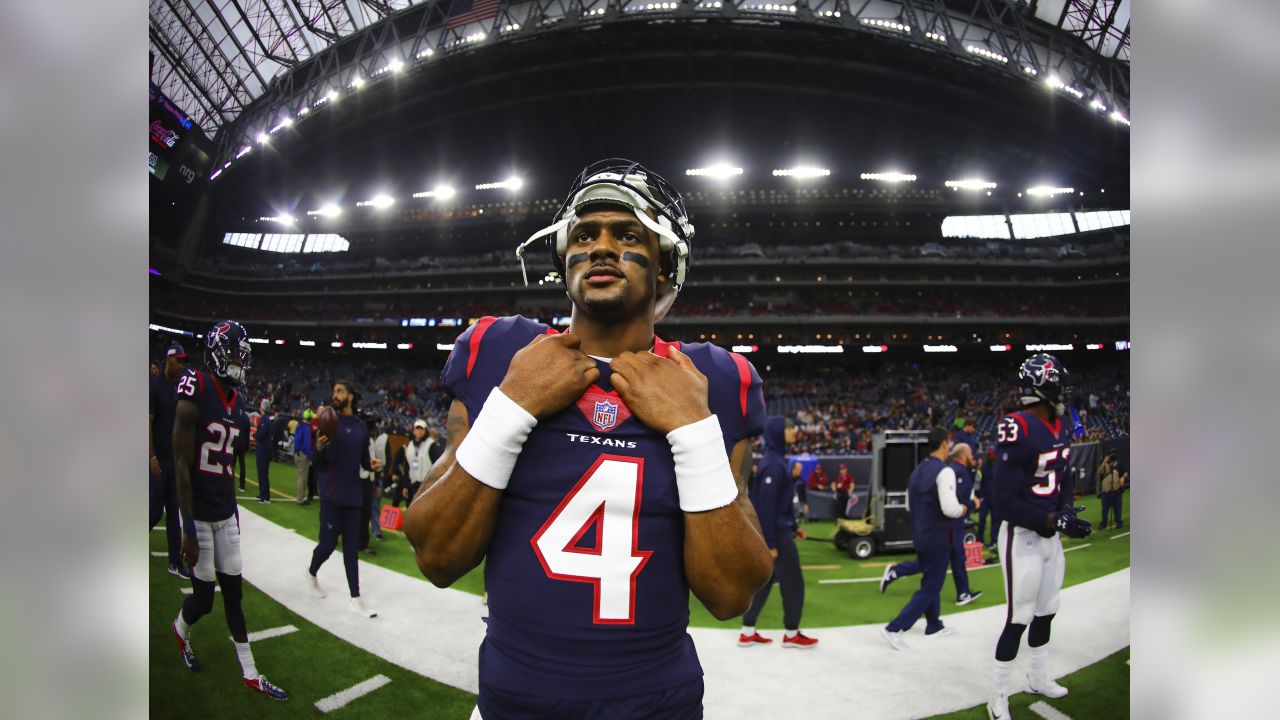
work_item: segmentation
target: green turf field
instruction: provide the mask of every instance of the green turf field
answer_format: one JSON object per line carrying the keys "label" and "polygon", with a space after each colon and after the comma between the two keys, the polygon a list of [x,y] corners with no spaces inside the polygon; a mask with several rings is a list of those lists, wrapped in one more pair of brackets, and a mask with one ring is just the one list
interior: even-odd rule
{"label": "green turf field", "polygon": [[[909,554],[882,555],[863,561],[853,559],[828,542],[833,530],[832,522],[806,524],[811,539],[798,543],[807,583],[803,627],[814,628],[885,622],[895,616],[911,593],[920,586],[918,576],[898,580],[882,596],[878,591],[878,582],[820,584],[823,579],[880,578],[886,563],[912,558]],[[1101,531],[1084,540],[1063,539],[1068,558],[1065,586],[1081,583],[1130,566],[1130,538],[1110,539],[1128,531],[1128,524],[1123,531]],[[273,504],[260,506],[251,499],[243,500],[256,513],[312,539],[318,539],[318,502],[304,508],[292,503],[296,474],[292,466],[274,462],[271,467]],[[949,578],[943,590],[943,615],[1005,603],[1000,567],[970,571],[970,588],[983,591],[982,598],[962,608],[954,605],[954,586]],[[372,541],[377,556],[361,556],[363,560],[420,578],[409,544],[400,533],[386,532],[384,542]],[[737,627],[738,621],[717,622],[695,599],[691,600],[691,625],[705,627]],[[756,624],[763,629],[780,629],[782,625],[780,600],[774,595]],[[477,594],[483,593],[483,565],[457,581],[453,588]],[[1082,516],[1096,523],[1100,514],[1098,497],[1086,497],[1078,503],[1087,507]],[[256,496],[254,459],[248,458],[248,495]],[[1070,548],[1086,544],[1090,545],[1075,552]]]}
{"label": "green turf field", "polygon": [[[1028,709],[1033,703],[1042,702],[1073,719],[1109,720],[1129,717],[1130,680],[1129,647],[1099,662],[1059,679],[1059,683],[1071,691],[1065,698],[1051,700],[1038,695],[1019,693],[1010,697],[1009,704],[1010,714],[1016,718],[1037,718],[1041,717]],[[966,710],[934,717],[934,720],[988,720],[984,705]],[[1016,679],[1011,679],[1011,688],[1016,686]]]}

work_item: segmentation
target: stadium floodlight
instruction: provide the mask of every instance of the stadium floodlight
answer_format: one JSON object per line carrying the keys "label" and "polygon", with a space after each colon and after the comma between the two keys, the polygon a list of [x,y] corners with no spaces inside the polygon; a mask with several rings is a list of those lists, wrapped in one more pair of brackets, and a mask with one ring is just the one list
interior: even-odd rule
{"label": "stadium floodlight", "polygon": [[924,352],[929,353],[953,353],[958,352],[957,346],[948,344],[933,345],[929,344],[924,344],[923,347]]}
{"label": "stadium floodlight", "polygon": [[965,45],[966,52],[991,61],[1003,64],[1008,63],[1008,58],[1000,54],[984,48],[974,45]]}
{"label": "stadium floodlight", "polygon": [[339,92],[335,89],[331,89],[327,95],[325,96],[329,102],[334,102],[338,100],[340,96]]}
{"label": "stadium floodlight", "polygon": [[376,209],[384,209],[394,204],[394,199],[387,195],[383,194],[379,194],[372,199],[358,202],[356,207],[372,207]]}
{"label": "stadium floodlight", "polygon": [[[293,122],[292,118],[286,117],[273,127],[271,129],[268,134],[274,134],[282,129],[292,126]],[[261,134],[259,137],[263,137]]]}
{"label": "stadium floodlight", "polygon": [[865,353],[884,353],[888,351],[888,345],[865,345],[860,349]]}
{"label": "stadium floodlight", "polygon": [[418,59],[422,59],[430,57],[434,55],[434,50],[431,48],[426,48],[414,56]]}
{"label": "stadium floodlight", "polygon": [[1031,187],[1026,189],[1026,193],[1033,197],[1049,197],[1061,194],[1070,194],[1075,192],[1074,188],[1068,187],[1059,187],[1045,186],[1044,185]]}
{"label": "stadium floodlight", "polygon": [[341,209],[333,204],[328,204],[319,209],[310,211],[307,212],[308,216],[336,217],[341,214]]}
{"label": "stadium floodlight", "polygon": [[297,113],[297,117],[301,118],[308,114],[310,108],[304,106],[299,109]]}
{"label": "stadium floodlight", "polygon": [[351,87],[354,89],[359,90],[365,83],[364,79],[358,75],[352,80]]}
{"label": "stadium floodlight", "polygon": [[862,25],[905,33],[910,33],[911,29],[908,25],[891,20],[863,18],[859,20]]}
{"label": "stadium floodlight", "polygon": [[402,350],[410,350],[414,347],[412,343],[397,343],[397,349]]}
{"label": "stadium floodlight", "polygon": [[894,171],[888,172],[865,172],[860,175],[862,180],[867,180],[887,182],[893,183],[907,181],[917,181],[917,176],[913,174],[907,174]]}
{"label": "stadium floodlight", "polygon": [[1090,107],[1100,112],[1104,112],[1107,110],[1107,106],[1098,99],[1096,98],[1090,101]]}
{"label": "stadium floodlight", "polygon": [[216,179],[222,172],[224,168],[221,168],[212,173],[209,179],[212,180]]}
{"label": "stadium floodlight", "polygon": [[932,40],[936,42],[942,43],[946,43],[947,39],[945,35],[935,32],[930,31],[925,33],[926,39]]}
{"label": "stadium floodlight", "polygon": [[399,59],[395,59],[388,64],[387,69],[394,73],[398,73],[403,69],[404,65],[403,61]]}
{"label": "stadium floodlight", "polygon": [[429,191],[424,191],[413,194],[412,198],[434,198],[442,200],[446,200],[453,197],[456,193],[455,189],[446,185],[441,185]]}
{"label": "stadium floodlight", "polygon": [[312,340],[299,340],[298,343],[299,345],[309,347],[313,347],[317,344]]}
{"label": "stadium floodlight", "polygon": [[259,144],[263,144],[267,143],[269,139],[268,134],[263,132],[259,132],[255,139]]}
{"label": "stadium floodlight", "polygon": [[276,216],[259,217],[259,221],[266,222],[275,222],[283,225],[292,226],[297,222],[295,217],[285,214],[280,214]]}
{"label": "stadium floodlight", "polygon": [[1034,67],[1027,65],[1022,66],[1022,71],[1026,74],[1032,76],[1038,76],[1038,71]]}
{"label": "stadium floodlight", "polygon": [[1110,115],[1110,117],[1113,121],[1122,123],[1127,126],[1131,126],[1130,120],[1124,117],[1121,113],[1117,111],[1113,111]]}
{"label": "stadium floodlight", "polygon": [[238,159],[251,152],[253,148],[249,145],[244,145],[235,156],[235,159]]}
{"label": "stadium floodlight", "polygon": [[799,179],[806,179],[829,176],[832,172],[828,169],[811,166],[802,165],[787,169],[774,169],[772,174],[776,177],[793,177]]}
{"label": "stadium floodlight", "polygon": [[725,179],[736,176],[742,175],[744,172],[743,168],[734,166],[728,163],[718,163],[702,168],[686,169],[686,176],[693,176],[709,177],[719,179]]}
{"label": "stadium floodlight", "polygon": [[156,324],[149,324],[149,330],[157,331],[180,335],[190,335],[190,333],[177,329]]}
{"label": "stadium floodlight", "polygon": [[1083,99],[1084,95],[1083,91],[1067,84],[1056,75],[1051,75],[1045,80],[1045,84],[1052,89],[1060,90],[1072,95],[1078,99]]}
{"label": "stadium floodlight", "polygon": [[454,346],[450,343],[436,343],[436,350],[441,351],[451,352]]}
{"label": "stadium floodlight", "polygon": [[944,181],[944,186],[956,190],[987,190],[997,188],[997,183],[975,178],[967,178],[969,179],[949,180]]}
{"label": "stadium floodlight", "polygon": [[521,188],[523,184],[523,179],[514,176],[504,180],[495,182],[478,184],[475,187],[476,190],[505,189],[517,190]]}

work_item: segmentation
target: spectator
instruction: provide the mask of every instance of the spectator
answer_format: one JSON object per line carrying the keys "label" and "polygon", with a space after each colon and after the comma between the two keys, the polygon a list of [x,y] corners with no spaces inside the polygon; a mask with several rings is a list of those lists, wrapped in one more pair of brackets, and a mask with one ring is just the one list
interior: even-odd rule
{"label": "spectator", "polygon": [[[1102,512],[1101,529],[1118,529],[1123,527],[1122,512],[1122,501],[1123,491],[1128,478],[1128,473],[1121,474],[1116,456],[1113,452],[1105,458],[1099,469],[1099,484]],[[1108,524],[1110,516],[1114,521]]]}
{"label": "spectator", "polygon": [[808,480],[808,485],[810,489],[821,490],[825,491],[831,489],[829,478],[826,476],[824,466],[819,462],[815,467]]}
{"label": "spectator", "polygon": [[267,399],[263,399],[260,407],[261,413],[255,437],[256,447],[256,462],[259,488],[257,499],[258,504],[270,504],[270,499],[269,491],[270,487],[269,475],[270,465],[274,452],[274,427],[277,419],[273,414],[272,403]]}
{"label": "spectator", "polygon": [[296,473],[296,503],[300,505],[309,505],[311,501],[308,491],[308,484],[314,452],[314,447],[312,431],[310,425],[304,421],[298,421],[295,427],[293,442]]}
{"label": "spectator", "polygon": [[855,491],[855,480],[846,464],[840,463],[838,472],[833,484],[836,492],[836,508],[842,517],[852,517],[851,509],[852,504],[856,504],[857,498]]}

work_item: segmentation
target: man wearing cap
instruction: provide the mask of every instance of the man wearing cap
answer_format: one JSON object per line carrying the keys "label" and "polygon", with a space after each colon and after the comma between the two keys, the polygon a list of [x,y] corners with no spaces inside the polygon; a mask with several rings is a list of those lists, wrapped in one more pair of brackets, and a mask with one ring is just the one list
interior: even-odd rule
{"label": "man wearing cap", "polygon": [[177,400],[175,386],[187,363],[187,356],[182,346],[175,341],[166,350],[163,371],[151,377],[149,387],[149,434],[150,527],[154,528],[163,514],[165,521],[169,572],[185,580],[191,577],[180,559],[181,533],[172,442],[172,436]]}
{"label": "man wearing cap", "polygon": [[308,494],[308,481],[314,450],[310,425],[306,422],[304,414],[304,420],[297,423],[293,437],[295,465],[297,474],[296,479],[296,502],[300,505],[310,504],[310,498]]}
{"label": "man wearing cap", "polygon": [[274,451],[275,422],[278,419],[274,416],[270,399],[263,399],[261,403],[261,414],[255,437],[257,474],[259,487],[257,502],[261,504],[270,504],[269,470]]}
{"label": "man wearing cap", "polygon": [[[433,450],[436,450],[437,442],[424,419],[419,418],[414,422],[411,440],[402,448],[403,457],[393,479],[396,484],[393,491],[392,505],[398,507],[401,500],[407,504],[415,497],[420,486],[430,472],[434,464]],[[439,457],[438,449],[434,456]]]}

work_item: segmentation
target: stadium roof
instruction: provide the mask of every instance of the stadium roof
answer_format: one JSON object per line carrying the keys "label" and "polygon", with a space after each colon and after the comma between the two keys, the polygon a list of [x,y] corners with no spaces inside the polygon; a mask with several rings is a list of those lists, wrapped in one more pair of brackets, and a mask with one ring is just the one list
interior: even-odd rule
{"label": "stadium roof", "polygon": [[[416,24],[420,31],[430,23],[447,19],[449,28],[468,15],[479,24],[487,23],[490,30],[510,30],[509,19],[524,18],[563,18],[594,15],[613,17],[637,11],[637,3],[625,0],[434,0],[150,0],[149,35],[152,62],[151,79],[213,138],[258,99],[271,94],[277,81],[340,42],[364,33],[389,29],[392,35],[412,34],[412,28],[396,27]],[[811,0],[796,16],[796,5],[760,5],[751,0],[727,0],[723,2],[696,2],[699,12],[713,6],[730,17],[767,8],[789,9],[795,19],[844,17],[845,26],[869,17],[918,23],[916,34],[937,23],[926,19],[944,12],[950,17],[942,24],[955,29],[953,43],[973,27],[983,30],[993,25],[1017,25],[1025,19],[1040,29],[1054,28],[1077,37],[1101,60],[1128,63],[1131,59],[1129,26],[1130,0]],[[694,8],[694,0],[641,6],[687,17]],[[409,12],[425,8],[421,22],[410,22]]]}

